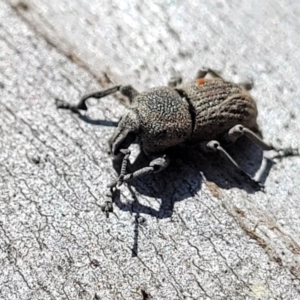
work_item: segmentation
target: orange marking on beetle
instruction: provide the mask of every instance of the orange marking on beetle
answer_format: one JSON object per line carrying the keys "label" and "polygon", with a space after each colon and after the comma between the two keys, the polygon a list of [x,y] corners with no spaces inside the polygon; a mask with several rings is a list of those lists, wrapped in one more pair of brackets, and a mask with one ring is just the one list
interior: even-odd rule
{"label": "orange marking on beetle", "polygon": [[200,85],[201,85],[205,83],[205,79],[203,78],[201,78],[197,80],[197,84]]}

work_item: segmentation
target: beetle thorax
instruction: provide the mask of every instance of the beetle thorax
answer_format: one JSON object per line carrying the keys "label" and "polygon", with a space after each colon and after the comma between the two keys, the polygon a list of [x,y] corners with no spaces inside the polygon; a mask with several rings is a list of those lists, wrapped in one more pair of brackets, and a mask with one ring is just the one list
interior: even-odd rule
{"label": "beetle thorax", "polygon": [[180,95],[177,91],[172,88],[166,87],[156,88],[144,93],[142,93],[135,98],[132,108],[136,113],[139,121],[139,128],[141,143],[146,154],[161,152],[168,148],[179,144],[185,141],[192,134],[192,120],[189,109],[189,104],[185,98]]}

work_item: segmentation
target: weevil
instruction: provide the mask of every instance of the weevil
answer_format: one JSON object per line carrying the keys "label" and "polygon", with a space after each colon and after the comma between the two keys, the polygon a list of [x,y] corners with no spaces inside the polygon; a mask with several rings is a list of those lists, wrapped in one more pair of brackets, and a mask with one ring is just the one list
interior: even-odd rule
{"label": "weevil", "polygon": [[[199,144],[203,152],[218,152],[227,158],[239,172],[252,182],[256,183],[236,162],[222,146],[222,143],[233,143],[244,135],[263,150],[270,150],[275,148],[262,140],[257,123],[257,108],[256,103],[249,92],[250,84],[238,84],[224,80],[220,75],[210,69],[199,71],[196,80],[185,83],[179,77],[171,81],[168,86],[153,88],[140,94],[130,85],[118,85],[111,88],[84,96],[77,105],[73,106],[60,100],[56,103],[58,108],[72,109],[72,111],[87,110],[86,100],[90,98],[102,98],[114,93],[119,92],[128,98],[129,102],[128,112],[120,120],[109,142],[110,152],[114,155],[122,153],[123,157],[120,174],[117,179],[109,185],[110,191],[123,183],[148,174],[161,172],[169,165],[170,160],[166,153],[169,148],[184,144]],[[127,165],[130,154],[128,147],[137,139],[143,152],[152,159],[148,165],[132,173],[127,173]],[[112,210],[112,200],[108,200],[104,209],[107,214]]]}

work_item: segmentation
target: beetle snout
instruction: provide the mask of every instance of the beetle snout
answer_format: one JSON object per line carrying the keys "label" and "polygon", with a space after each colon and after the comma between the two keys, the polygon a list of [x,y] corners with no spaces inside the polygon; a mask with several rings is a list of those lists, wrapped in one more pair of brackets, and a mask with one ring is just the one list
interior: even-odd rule
{"label": "beetle snout", "polygon": [[109,154],[113,154],[115,156],[119,154],[121,149],[127,149],[131,144],[135,142],[136,138],[136,134],[133,132],[129,132],[125,137],[125,138],[121,140],[118,136],[116,139],[114,135],[114,137],[110,139],[109,144]]}

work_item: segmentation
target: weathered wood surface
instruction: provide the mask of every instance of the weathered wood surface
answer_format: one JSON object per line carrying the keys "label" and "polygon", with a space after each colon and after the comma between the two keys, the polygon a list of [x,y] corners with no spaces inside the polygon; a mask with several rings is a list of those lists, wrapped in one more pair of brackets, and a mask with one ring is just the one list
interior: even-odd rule
{"label": "weathered wood surface", "polygon": [[[167,1],[163,4],[138,1],[48,1],[34,0],[23,2],[0,0],[0,150],[0,299],[148,299],[147,294],[154,299],[299,299],[300,259],[300,201],[299,156],[275,161],[266,160],[265,192],[255,192],[237,178],[224,160],[212,161],[192,150],[178,158],[162,173],[133,182],[131,186],[124,185],[114,207],[114,213],[107,220],[101,210],[107,184],[115,174],[110,157],[107,153],[107,142],[114,129],[110,120],[117,121],[125,108],[113,98],[89,101],[89,111],[81,118],[66,111],[57,111],[53,99],[59,98],[75,103],[82,94],[110,84],[108,79],[118,83],[129,83],[141,90],[152,86],[166,84],[172,73],[177,72],[190,79],[202,65],[222,71],[226,78],[237,81],[254,79],[252,94],[256,97],[260,113],[259,120],[265,139],[277,146],[299,148],[300,94],[300,63],[299,8],[295,4],[254,1],[219,2]],[[233,153],[248,171],[254,171],[261,164],[261,153],[242,140],[236,145],[242,149]],[[276,153],[265,153],[271,159]]]}

